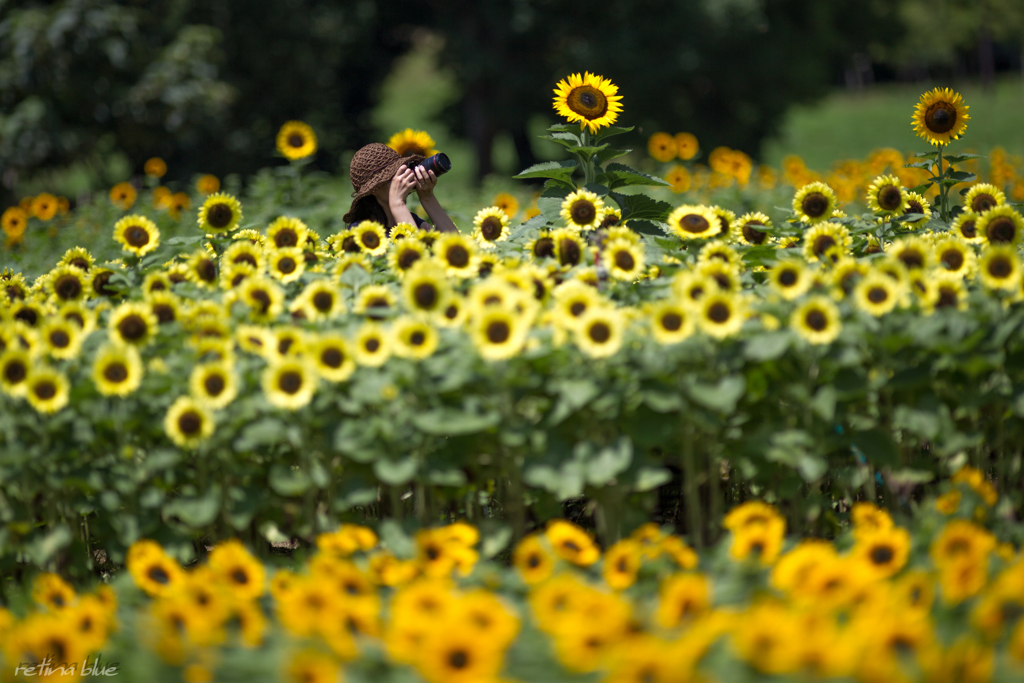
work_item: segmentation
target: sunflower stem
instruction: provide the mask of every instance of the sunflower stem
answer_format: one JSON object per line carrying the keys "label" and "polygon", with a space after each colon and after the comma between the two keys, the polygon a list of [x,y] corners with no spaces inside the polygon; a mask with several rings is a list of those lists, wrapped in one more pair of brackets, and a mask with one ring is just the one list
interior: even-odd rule
{"label": "sunflower stem", "polygon": [[943,153],[944,145],[940,144],[938,147],[938,176],[940,204],[940,216],[944,222],[948,222],[947,201],[947,189],[943,181],[945,177],[945,171],[943,165]]}

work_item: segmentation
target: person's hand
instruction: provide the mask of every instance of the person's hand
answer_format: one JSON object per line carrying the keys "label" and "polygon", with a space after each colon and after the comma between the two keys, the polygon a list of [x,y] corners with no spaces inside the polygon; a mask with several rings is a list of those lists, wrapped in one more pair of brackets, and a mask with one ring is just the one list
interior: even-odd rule
{"label": "person's hand", "polygon": [[433,171],[429,171],[423,167],[418,165],[413,168],[417,179],[416,191],[420,200],[428,199],[433,196],[433,190],[437,182],[437,178]]}
{"label": "person's hand", "polygon": [[418,179],[416,173],[407,166],[402,166],[396,173],[391,182],[389,194],[389,202],[392,207],[399,205],[405,206],[405,202],[408,195],[415,189],[417,189]]}

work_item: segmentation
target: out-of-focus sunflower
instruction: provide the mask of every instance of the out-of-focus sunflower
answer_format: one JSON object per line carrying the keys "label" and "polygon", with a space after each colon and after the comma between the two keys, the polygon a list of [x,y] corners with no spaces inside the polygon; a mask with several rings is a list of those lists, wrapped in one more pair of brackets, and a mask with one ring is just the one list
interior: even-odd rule
{"label": "out-of-focus sunflower", "polygon": [[983,242],[983,237],[977,232],[977,223],[979,215],[971,211],[964,211],[957,215],[950,227],[951,233],[969,243],[979,244]]}
{"label": "out-of-focus sunflower", "polygon": [[947,145],[950,141],[958,139],[964,133],[969,117],[968,112],[969,106],[964,104],[961,95],[948,88],[943,89],[937,88],[922,95],[912,116],[912,121],[916,134],[934,145]]}
{"label": "out-of-focus sunflower", "polygon": [[741,296],[728,292],[719,291],[706,293],[700,300],[697,323],[700,329],[707,334],[717,339],[723,339],[737,333],[742,327],[746,314],[746,305],[744,300]]}
{"label": "out-of-focus sunflower", "polygon": [[401,156],[419,155],[427,158],[437,153],[434,139],[426,132],[408,128],[392,135],[386,144]]}
{"label": "out-of-focus sunflower", "polygon": [[194,449],[210,438],[214,432],[215,426],[213,415],[204,407],[188,396],[180,396],[170,407],[165,416],[164,425],[165,431],[170,439],[181,448]]}
{"label": "out-of-focus sunflower", "polygon": [[771,242],[772,238],[770,234],[760,228],[772,228],[772,223],[768,216],[759,212],[752,212],[743,215],[733,221],[730,227],[731,234],[738,243],[754,246],[760,246]]}
{"label": "out-of-focus sunflower", "polygon": [[832,216],[836,206],[837,199],[834,191],[826,183],[816,181],[802,186],[794,196],[792,206],[797,220],[812,225],[829,220]]}
{"label": "out-of-focus sunflower", "polygon": [[8,236],[14,235],[19,237],[24,233],[28,220],[28,213],[19,207],[10,207],[5,210],[0,218],[0,226]]}
{"label": "out-of-focus sunflower", "polygon": [[180,320],[182,315],[182,301],[172,293],[167,291],[157,291],[149,293],[144,300],[154,315],[157,319],[160,325],[172,323]]}
{"label": "out-of-focus sunflower", "polygon": [[130,210],[136,200],[137,192],[133,185],[127,182],[123,182],[117,184],[110,189],[109,196],[110,200],[114,206],[124,211]]}
{"label": "out-of-focus sunflower", "polygon": [[402,292],[403,300],[407,309],[428,314],[438,312],[450,293],[450,288],[443,269],[430,261],[420,261],[410,269],[402,284]]}
{"label": "out-of-focus sunflower", "polygon": [[205,196],[209,196],[219,191],[221,184],[219,179],[215,176],[210,174],[207,174],[200,177],[196,182],[196,188],[199,193]]}
{"label": "out-of-focus sunflower", "polygon": [[308,228],[305,223],[295,217],[281,216],[274,221],[266,230],[266,238],[270,245],[277,248],[294,247],[303,247],[309,232]]}
{"label": "out-of-focus sunflower", "polygon": [[482,246],[490,248],[497,242],[507,240],[508,234],[509,217],[502,209],[496,206],[481,209],[475,216],[473,224],[474,228],[473,236]]}
{"label": "out-of-focus sunflower", "polygon": [[135,391],[140,386],[143,375],[143,368],[141,358],[135,347],[118,344],[106,344],[96,354],[92,368],[92,378],[97,390],[102,395],[123,397]]}
{"label": "out-of-focus sunflower", "polygon": [[465,321],[468,315],[468,308],[465,299],[460,295],[452,293],[447,299],[440,308],[440,312],[435,319],[437,324],[442,327],[451,328],[459,328]]}
{"label": "out-of-focus sunflower", "polygon": [[604,207],[604,202],[594,193],[584,189],[579,189],[565,197],[561,205],[560,214],[568,225],[579,230],[591,230],[596,228],[599,222],[600,215]]}
{"label": "out-of-focus sunflower", "polygon": [[347,380],[357,368],[348,343],[341,334],[332,333],[322,335],[314,339],[309,346],[308,353],[320,377],[331,382],[341,382]]}
{"label": "out-of-focus sunflower", "polygon": [[579,231],[573,228],[559,228],[552,232],[552,237],[555,247],[555,255],[562,266],[572,267],[581,264],[585,260],[587,252],[586,244]]}
{"label": "out-of-focus sunflower", "polygon": [[143,216],[134,215],[122,218],[114,226],[113,238],[123,246],[123,250],[140,257],[156,249],[160,243],[160,233],[155,223]]}
{"label": "out-of-focus sunflower", "polygon": [[713,211],[708,207],[695,205],[684,205],[675,209],[668,217],[667,222],[672,232],[683,240],[702,239],[715,236],[721,232],[722,226],[720,221]]}
{"label": "out-of-focus sunflower", "polygon": [[278,359],[303,356],[306,349],[306,333],[304,329],[289,325],[276,327],[272,332],[274,340],[270,346],[271,355],[269,359]]}
{"label": "out-of-focus sunflower", "polygon": [[1022,276],[1022,270],[1019,258],[1013,246],[989,246],[982,252],[978,265],[979,276],[985,286],[991,289],[1013,290],[1017,288]]}
{"label": "out-of-focus sunflower", "polygon": [[171,197],[173,196],[173,192],[165,186],[157,186],[152,192],[152,202],[155,209],[162,210],[169,208]]}
{"label": "out-of-focus sunflower", "polygon": [[531,259],[537,261],[545,259],[555,258],[556,252],[555,243],[550,231],[546,230],[540,230],[536,238],[527,243],[525,250],[529,255]]}
{"label": "out-of-focus sunflower", "polygon": [[68,265],[63,265],[53,269],[48,275],[44,290],[58,302],[65,303],[78,301],[84,298],[88,292],[87,275],[75,267]]}
{"label": "out-of-focus sunflower", "polygon": [[830,299],[824,296],[817,296],[809,299],[793,311],[790,320],[790,326],[802,337],[811,343],[817,345],[831,343],[838,335],[841,330],[840,316],[838,309]]}
{"label": "out-of-focus sunflower", "polygon": [[161,178],[167,173],[167,166],[163,159],[156,157],[152,157],[145,162],[144,167],[144,172],[146,176],[157,179]]}
{"label": "out-of-focus sunflower", "polygon": [[219,192],[209,196],[204,202],[198,214],[198,222],[200,229],[208,233],[221,234],[232,230],[239,225],[242,217],[242,207],[236,198],[228,194]]}
{"label": "out-of-focus sunflower", "polygon": [[980,215],[990,210],[1003,205],[1006,203],[1006,197],[1003,191],[996,186],[990,183],[979,183],[972,186],[964,196],[963,202],[966,209]]}
{"label": "out-of-focus sunflower", "polygon": [[991,245],[1015,245],[1020,243],[1024,230],[1024,219],[1012,206],[1003,205],[991,209],[980,215],[976,222],[977,231],[983,243]]}
{"label": "out-of-focus sunflower", "polygon": [[327,320],[334,318],[345,311],[345,304],[335,283],[328,279],[318,279],[309,283],[297,299],[301,310],[306,319],[314,321]]}
{"label": "out-of-focus sunflower", "polygon": [[674,193],[683,193],[690,189],[692,180],[690,172],[685,167],[678,165],[673,165],[666,173],[663,179],[668,182],[671,188]]}
{"label": "out-of-focus sunflower", "polygon": [[604,358],[615,354],[621,347],[626,324],[626,320],[622,313],[608,306],[598,306],[590,309],[578,319],[574,331],[576,345],[589,356],[595,358]]}
{"label": "out-of-focus sunflower", "polygon": [[500,209],[511,219],[515,218],[519,211],[519,203],[515,196],[506,192],[501,192],[494,197],[492,204]]}
{"label": "out-of-focus sunflower", "polygon": [[58,210],[58,202],[56,197],[49,193],[44,192],[33,198],[30,209],[32,215],[42,221],[49,221],[55,216]]}
{"label": "out-of-focus sunflower", "polygon": [[674,136],[664,132],[656,132],[649,137],[647,145],[650,156],[659,162],[666,163],[677,157],[677,144]]}
{"label": "out-of-focus sunflower", "polygon": [[388,253],[388,261],[389,267],[394,274],[403,277],[417,263],[428,257],[428,248],[417,240],[407,239],[402,239],[395,241],[393,231],[392,236],[391,247]]}
{"label": "out-of-focus sunflower", "polygon": [[57,316],[76,325],[83,336],[90,334],[95,327],[96,318],[95,313],[80,302],[64,303],[57,311]]}
{"label": "out-of-focus sunflower", "polygon": [[0,355],[0,388],[10,396],[19,397],[24,396],[26,389],[25,381],[33,364],[32,357],[27,350],[20,349],[9,345]]}
{"label": "out-of-focus sunflower", "polygon": [[477,267],[476,248],[470,239],[458,233],[447,233],[436,240],[433,246],[433,253],[442,260],[449,274],[463,279],[473,276],[476,272]]}
{"label": "out-of-focus sunflower", "polygon": [[298,247],[288,247],[271,251],[268,255],[268,274],[284,283],[294,282],[300,278],[305,270],[305,262],[302,249]]}
{"label": "out-of-focus sunflower", "polygon": [[192,203],[190,196],[183,192],[177,192],[172,195],[168,202],[168,209],[171,216],[174,220],[180,220],[183,211],[187,211],[191,209]]}
{"label": "out-of-focus sunflower", "polygon": [[378,367],[384,364],[391,355],[392,344],[391,337],[386,329],[375,323],[367,322],[359,328],[353,340],[352,349],[355,359],[359,365],[370,367]]}
{"label": "out-of-focus sunflower", "polygon": [[644,270],[645,262],[645,255],[642,247],[630,241],[623,239],[609,240],[605,245],[603,254],[607,264],[609,274],[614,278],[626,281],[635,281]]}
{"label": "out-of-focus sunflower", "polygon": [[587,72],[582,75],[572,74],[558,83],[555,89],[554,107],[557,113],[565,118],[571,123],[577,122],[589,129],[591,133],[596,133],[602,128],[614,123],[622,109],[621,96],[617,94],[618,88],[608,79]]}
{"label": "out-of-focus sunflower", "polygon": [[216,286],[218,278],[218,264],[214,257],[206,250],[197,250],[188,260],[186,273],[189,280],[201,288],[211,288]]}
{"label": "out-of-focus sunflower", "polygon": [[889,175],[877,177],[867,190],[867,202],[870,209],[876,212],[892,215],[902,214],[907,205],[907,197],[898,177]]}
{"label": "out-of-focus sunflower", "polygon": [[678,343],[692,335],[695,325],[693,317],[689,310],[684,306],[671,300],[663,300],[652,305],[648,308],[647,315],[654,339],[660,344],[669,345]]}
{"label": "out-of-focus sunflower", "polygon": [[279,130],[276,140],[277,150],[290,161],[301,159],[313,155],[317,149],[317,140],[315,132],[308,124],[300,121],[287,121]]}
{"label": "out-of-focus sunflower", "polygon": [[522,317],[503,307],[494,306],[485,308],[474,313],[470,325],[470,335],[480,356],[491,361],[508,359],[518,354],[521,350],[525,341],[528,327]]}
{"label": "out-of-focus sunflower", "polygon": [[212,410],[222,409],[233,401],[238,392],[238,380],[232,364],[224,362],[210,362],[198,364],[194,367],[189,379],[190,395],[200,404]]}
{"label": "out-of-focus sunflower", "polygon": [[425,320],[414,316],[403,316],[395,320],[391,332],[393,343],[393,352],[396,356],[418,360],[428,357],[433,354],[439,344],[439,337],[436,329]]}
{"label": "out-of-focus sunflower", "polygon": [[247,240],[241,240],[233,243],[226,248],[221,258],[222,264],[231,265],[245,264],[251,266],[256,273],[261,273],[265,267],[266,263],[266,253],[262,247]]}
{"label": "out-of-focus sunflower", "polygon": [[250,307],[250,315],[255,322],[269,322],[275,319],[283,310],[284,293],[274,281],[265,277],[250,277],[243,282],[240,294],[240,299]]}
{"label": "out-of-focus sunflower", "polygon": [[559,519],[549,523],[545,532],[545,536],[558,556],[578,566],[589,566],[595,563],[600,557],[600,551],[589,534],[584,530],[568,521]]}
{"label": "out-of-focus sunflower", "polygon": [[73,323],[62,318],[50,317],[40,326],[39,335],[41,346],[52,358],[67,360],[77,357],[82,345],[83,335],[80,329]]}
{"label": "out-of-focus sunflower", "polygon": [[310,362],[303,358],[288,358],[269,364],[265,369],[262,376],[262,386],[264,395],[272,406],[289,410],[297,410],[310,402],[316,390],[317,376]]}
{"label": "out-of-focus sunflower", "polygon": [[877,270],[872,270],[865,275],[856,286],[854,290],[854,301],[859,308],[874,316],[885,315],[894,309],[902,297],[902,284]]}
{"label": "out-of-focus sunflower", "polygon": [[969,277],[974,274],[976,267],[976,257],[974,251],[963,241],[954,237],[949,237],[938,241],[934,244],[933,249],[938,268],[942,269],[947,273],[962,278]]}
{"label": "out-of-focus sunflower", "polygon": [[905,237],[895,241],[888,250],[889,254],[898,260],[910,271],[928,269],[933,265],[934,255],[930,244],[922,238],[916,237]]}
{"label": "out-of-focus sunflower", "polygon": [[816,224],[807,231],[804,236],[805,243],[803,249],[804,257],[809,261],[835,262],[847,252],[852,244],[852,239],[847,228],[842,224],[830,222]]}
{"label": "out-of-focus sunflower", "polygon": [[65,252],[60,261],[60,265],[69,265],[74,267],[84,273],[89,271],[95,263],[95,258],[85,247],[75,247]]}
{"label": "out-of-focus sunflower", "polygon": [[909,225],[917,226],[926,224],[930,219],[932,215],[931,205],[921,194],[914,192],[906,192],[907,205],[902,215],[917,214],[923,217],[912,221],[909,220],[904,224]]}
{"label": "out-of-focus sunflower", "polygon": [[366,315],[369,319],[382,320],[387,317],[396,304],[397,298],[389,286],[384,284],[374,284],[364,286],[357,295],[353,312]]}
{"label": "out-of-focus sunflower", "polygon": [[32,367],[25,380],[24,396],[32,407],[41,413],[50,414],[58,411],[66,405],[69,397],[70,383],[66,375],[53,368],[36,363]]}
{"label": "out-of-focus sunflower", "polygon": [[141,302],[123,303],[113,310],[108,320],[109,336],[112,342],[143,347],[151,341],[156,333],[159,322],[148,306]]}
{"label": "out-of-focus sunflower", "polygon": [[674,136],[678,158],[685,161],[693,159],[699,151],[699,143],[697,138],[693,134],[686,132],[678,133]]}

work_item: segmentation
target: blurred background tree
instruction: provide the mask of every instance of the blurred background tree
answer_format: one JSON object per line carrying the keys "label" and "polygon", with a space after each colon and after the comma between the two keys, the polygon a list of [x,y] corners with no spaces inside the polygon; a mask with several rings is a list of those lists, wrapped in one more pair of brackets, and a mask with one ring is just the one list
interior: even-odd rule
{"label": "blurred background tree", "polygon": [[[624,124],[641,126],[633,141],[638,148],[652,130],[667,127],[695,132],[707,150],[721,143],[757,155],[794,104],[813,102],[837,86],[859,87],[879,79],[925,79],[932,72],[988,77],[998,69],[1019,68],[1024,11],[1018,0],[637,0],[585,7],[561,0],[183,0],[0,0],[0,199],[9,204],[18,194],[44,188],[68,194],[95,189],[140,173],[145,159],[159,155],[168,162],[171,180],[186,180],[198,172],[246,175],[273,162],[274,136],[284,120],[307,120],[319,134],[318,168],[343,171],[346,152],[406,125],[422,125],[427,118],[468,143],[477,164],[472,173],[478,179],[493,171],[503,144],[509,167],[523,168],[551,151],[536,144],[534,132],[555,118],[550,108],[553,85],[567,73],[588,70],[610,77],[626,95]],[[430,79],[418,74],[405,57],[426,54]],[[398,87],[394,74],[403,69],[407,79]]]}

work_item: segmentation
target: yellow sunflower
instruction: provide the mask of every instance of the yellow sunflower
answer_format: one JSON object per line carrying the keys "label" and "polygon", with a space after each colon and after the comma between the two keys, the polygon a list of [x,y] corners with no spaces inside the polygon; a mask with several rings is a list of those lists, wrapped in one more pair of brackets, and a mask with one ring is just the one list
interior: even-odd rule
{"label": "yellow sunflower", "polygon": [[473,223],[474,227],[473,236],[483,247],[493,247],[495,243],[507,240],[508,236],[509,217],[502,209],[496,206],[481,209],[475,216]]}
{"label": "yellow sunflower", "polygon": [[385,318],[397,302],[397,298],[391,288],[384,284],[371,284],[363,287],[357,296],[354,308],[354,312],[365,315],[371,319],[380,320]]}
{"label": "yellow sunflower", "polygon": [[181,396],[169,407],[164,420],[164,429],[170,439],[181,448],[194,449],[204,442],[213,434],[215,426],[213,415],[204,407],[188,396]]}
{"label": "yellow sunflower", "polygon": [[875,212],[887,214],[902,214],[907,206],[907,196],[899,180],[895,175],[877,177],[867,190],[867,202],[870,209]]}
{"label": "yellow sunflower", "polygon": [[191,396],[200,404],[212,410],[222,409],[233,401],[238,391],[238,381],[232,363],[220,361],[204,363],[195,366],[190,376],[189,383]]}
{"label": "yellow sunflower", "polygon": [[388,253],[388,264],[391,271],[400,278],[411,269],[414,264],[428,257],[428,248],[418,240],[406,239],[394,240],[395,234],[393,230],[392,234],[391,247]]}
{"label": "yellow sunflower", "polygon": [[447,279],[444,270],[432,261],[420,261],[410,269],[402,283],[402,298],[407,310],[431,314],[439,312],[442,305],[446,302],[450,292],[450,287]]}
{"label": "yellow sunflower", "polygon": [[522,317],[501,306],[487,306],[474,313],[470,325],[470,335],[480,356],[489,361],[508,359],[518,354],[523,347],[529,327]]}
{"label": "yellow sunflower", "polygon": [[46,414],[54,413],[64,407],[68,402],[70,386],[70,382],[64,374],[52,368],[43,365],[35,364],[30,370],[24,381],[25,386],[24,396],[28,401],[38,412]]}
{"label": "yellow sunflower", "polygon": [[143,368],[141,358],[135,346],[115,344],[106,344],[97,353],[94,359],[92,370],[92,378],[98,392],[104,395],[124,397],[133,392],[140,386],[143,375]]}
{"label": "yellow sunflower", "polygon": [[425,157],[429,157],[437,153],[434,140],[427,132],[414,130],[409,127],[404,130],[396,133],[391,136],[386,144],[401,156],[419,155]]}
{"label": "yellow sunflower", "polygon": [[317,140],[314,130],[307,124],[300,121],[287,121],[279,130],[276,140],[276,145],[279,152],[290,161],[301,159],[313,155],[317,149]]}
{"label": "yellow sunflower", "polygon": [[664,300],[649,306],[647,310],[648,320],[653,336],[658,343],[666,345],[676,344],[692,335],[695,327],[695,321],[688,308],[671,300]]}
{"label": "yellow sunflower", "polygon": [[603,358],[613,355],[621,348],[622,340],[626,325],[626,319],[622,313],[608,306],[597,306],[589,309],[577,320],[575,328],[575,343],[584,353],[593,358]]}
{"label": "yellow sunflower", "polygon": [[23,234],[27,225],[28,219],[28,213],[19,207],[10,207],[5,210],[0,218],[0,228],[8,235],[15,235],[19,236]]}
{"label": "yellow sunflower", "polygon": [[366,253],[372,256],[381,256],[387,251],[388,245],[388,239],[384,227],[380,223],[370,220],[363,221],[353,228],[353,236],[358,246]]}
{"label": "yellow sunflower", "polygon": [[439,344],[439,337],[436,329],[426,321],[413,316],[403,316],[395,320],[391,331],[393,342],[393,353],[397,356],[416,360],[420,360],[433,354]]}
{"label": "yellow sunflower", "polygon": [[606,241],[604,249],[604,257],[607,263],[608,271],[613,278],[626,281],[634,281],[644,272],[645,255],[642,247],[629,240],[620,239]]}
{"label": "yellow sunflower", "polygon": [[333,319],[345,312],[345,305],[337,286],[331,279],[319,279],[311,282],[306,286],[296,301],[297,306],[296,310],[300,310],[307,320],[320,321]]}
{"label": "yellow sunflower", "polygon": [[538,261],[555,257],[555,243],[550,231],[546,230],[540,230],[535,238],[526,244],[525,250],[530,256],[531,260]]}
{"label": "yellow sunflower", "polygon": [[10,396],[19,397],[24,396],[26,388],[25,382],[32,366],[32,358],[28,351],[9,346],[0,355],[0,388]]}
{"label": "yellow sunflower", "polygon": [[108,321],[108,332],[111,340],[116,343],[121,343],[139,346],[144,346],[149,343],[157,332],[159,322],[151,310],[145,303],[139,302],[121,304],[112,312]]}
{"label": "yellow sunflower", "polygon": [[970,211],[964,211],[955,218],[950,228],[950,232],[957,237],[963,239],[967,242],[977,244],[983,242],[983,238],[977,230],[977,223],[980,215]]}
{"label": "yellow sunflower", "polygon": [[916,220],[905,222],[906,225],[918,226],[926,224],[930,219],[932,215],[931,205],[920,193],[905,191],[907,201],[907,205],[902,215],[915,214],[921,215],[923,217]]}
{"label": "yellow sunflower", "polygon": [[736,242],[753,246],[760,246],[772,242],[772,236],[761,228],[772,228],[771,219],[765,214],[758,212],[751,212],[741,216],[731,223],[731,234]]}
{"label": "yellow sunflower", "polygon": [[976,227],[979,236],[984,244],[995,245],[1015,245],[1020,243],[1024,229],[1024,219],[1012,206],[1004,205],[989,210],[981,215],[977,220]]}
{"label": "yellow sunflower", "polygon": [[56,266],[48,274],[44,290],[60,303],[75,302],[84,298],[88,294],[87,280],[88,276],[77,268],[69,264]]}
{"label": "yellow sunflower", "polygon": [[809,299],[792,312],[789,325],[802,337],[813,344],[827,344],[832,342],[838,335],[841,329],[840,315],[836,306],[829,298],[822,296],[817,296]]}
{"label": "yellow sunflower", "polygon": [[502,647],[492,639],[483,638],[474,629],[455,623],[444,628],[428,629],[415,662],[417,670],[430,683],[474,683],[487,680],[495,680],[502,665]]}
{"label": "yellow sunflower", "polygon": [[562,266],[572,267],[580,264],[586,260],[587,251],[586,243],[576,228],[565,227],[557,229],[552,232],[551,237],[554,243],[556,257]]}
{"label": "yellow sunflower", "polygon": [[459,233],[446,233],[433,243],[433,253],[442,260],[449,274],[464,279],[476,275],[477,267],[476,248],[471,240]]}
{"label": "yellow sunflower", "polygon": [[692,180],[690,172],[685,167],[678,165],[672,165],[663,178],[670,185],[671,189],[674,193],[681,193],[686,192],[690,189]]}
{"label": "yellow sunflower", "polygon": [[990,246],[983,251],[980,258],[978,267],[980,279],[985,286],[991,289],[1013,290],[1017,288],[1022,276],[1020,260],[1014,248],[1010,246]]}
{"label": "yellow sunflower", "polygon": [[127,182],[121,182],[112,187],[109,193],[110,202],[118,208],[125,211],[129,210],[133,205],[137,197],[137,191],[131,183]]}
{"label": "yellow sunflower", "polygon": [[560,215],[567,223],[571,227],[581,230],[593,230],[598,226],[601,214],[604,208],[604,202],[594,193],[584,189],[579,189],[565,197],[561,205]]}
{"label": "yellow sunflower", "polygon": [[929,312],[939,308],[954,308],[958,310],[966,310],[968,306],[967,297],[967,290],[962,276],[942,271],[938,271],[931,276],[928,288],[924,298],[925,310]]}
{"label": "yellow sunflower", "polygon": [[614,590],[619,591],[631,587],[635,582],[642,563],[642,547],[638,541],[631,539],[623,539],[610,546],[605,553],[603,568],[603,574],[606,584]]}
{"label": "yellow sunflower", "polygon": [[250,315],[253,320],[259,322],[269,322],[277,318],[283,310],[284,293],[274,281],[265,277],[249,277],[244,280],[241,286],[240,298],[250,309]]}
{"label": "yellow sunflower", "polygon": [[186,274],[189,280],[198,286],[203,289],[212,288],[216,286],[218,279],[218,264],[213,255],[209,252],[205,250],[198,250],[188,259]]}
{"label": "yellow sunflower", "polygon": [[581,127],[587,127],[591,133],[596,133],[602,128],[614,123],[622,109],[621,96],[617,94],[618,89],[610,80],[588,72],[581,75],[573,74],[560,81],[555,89],[554,107],[557,113],[567,119],[570,123],[579,122]]}
{"label": "yellow sunflower", "polygon": [[[274,248],[297,247],[304,247],[309,234],[309,230],[305,223],[295,217],[281,216],[268,226],[266,233],[266,239]],[[253,262],[254,267],[259,263]]]}
{"label": "yellow sunflower", "polygon": [[968,106],[964,104],[961,96],[950,89],[935,89],[922,95],[913,115],[912,120],[915,132],[922,138],[935,145],[946,145],[960,137],[964,132],[969,119]]}
{"label": "yellow sunflower", "polygon": [[141,257],[157,248],[160,243],[160,233],[155,223],[143,216],[133,215],[120,219],[114,226],[114,239],[122,245],[124,251]]}
{"label": "yellow sunflower", "polygon": [[236,198],[226,193],[216,193],[209,196],[204,202],[198,214],[198,222],[200,229],[208,233],[219,234],[231,231],[239,225],[242,217],[242,207]]}
{"label": "yellow sunflower", "polygon": [[777,263],[768,271],[768,281],[771,287],[785,299],[791,301],[800,297],[813,285],[814,275],[806,266],[804,262],[796,259],[787,259]]}
{"label": "yellow sunflower", "polygon": [[60,261],[60,265],[70,265],[83,272],[89,271],[95,263],[95,258],[85,247],[74,247],[65,252]]}
{"label": "yellow sunflower", "polygon": [[683,240],[708,238],[719,234],[722,229],[721,221],[711,208],[704,206],[684,205],[677,208],[669,215],[667,222],[672,232]]}
{"label": "yellow sunflower", "polygon": [[930,244],[924,239],[917,237],[905,237],[896,240],[888,250],[889,254],[898,260],[910,271],[927,270],[933,265],[934,253]]}
{"label": "yellow sunflower", "polygon": [[852,238],[846,226],[838,223],[826,222],[816,224],[805,232],[804,239],[803,254],[806,259],[811,262],[819,261],[834,262],[847,253],[852,243]]}
{"label": "yellow sunflower", "polygon": [[515,196],[506,192],[501,192],[494,197],[492,204],[502,210],[509,219],[515,218],[519,211],[519,203]]}
{"label": "yellow sunflower", "polygon": [[357,332],[353,340],[352,349],[356,362],[360,365],[370,367],[378,367],[384,364],[391,355],[392,341],[390,334],[381,326],[371,322],[363,324]]}
{"label": "yellow sunflower", "polygon": [[896,307],[902,297],[902,284],[881,272],[877,270],[873,270],[864,275],[854,289],[854,301],[858,308],[876,317],[889,313]]}
{"label": "yellow sunflower", "polygon": [[711,588],[709,579],[700,573],[681,573],[669,576],[661,583],[659,604],[655,617],[658,624],[661,628],[671,629],[687,623],[707,612],[711,606]]}
{"label": "yellow sunflower", "polygon": [[558,556],[578,566],[589,566],[597,562],[600,557],[600,550],[586,531],[574,524],[565,520],[558,519],[550,522],[545,532],[545,536]]}
{"label": "yellow sunflower", "polygon": [[40,326],[39,335],[41,346],[52,358],[67,360],[77,357],[82,345],[83,335],[79,327],[73,322],[60,318],[49,318]]}
{"label": "yellow sunflower", "polygon": [[980,215],[994,208],[1005,205],[1006,201],[1006,197],[1002,190],[990,183],[979,183],[972,186],[964,196],[963,200],[965,209]]}
{"label": "yellow sunflower", "polygon": [[348,342],[340,334],[333,333],[322,335],[314,339],[309,345],[308,354],[321,378],[331,382],[341,382],[347,380],[356,369],[355,361]]}
{"label": "yellow sunflower", "polygon": [[286,284],[298,280],[305,271],[305,261],[302,249],[298,247],[287,247],[270,251],[268,255],[268,274]]}
{"label": "yellow sunflower", "polygon": [[833,216],[837,200],[835,193],[828,185],[820,181],[816,181],[805,185],[796,193],[793,200],[792,207],[798,221],[811,225],[827,221]]}
{"label": "yellow sunflower", "polygon": [[261,381],[264,395],[272,406],[289,410],[296,410],[306,405],[311,401],[316,389],[317,376],[310,362],[304,358],[288,357],[269,364],[264,370]]}
{"label": "yellow sunflower", "polygon": [[741,329],[747,312],[745,300],[739,295],[730,292],[716,291],[708,293],[701,297],[699,304],[699,315],[697,323],[701,330],[707,334],[717,339],[722,339],[734,335]]}
{"label": "yellow sunflower", "polygon": [[647,146],[650,156],[659,162],[664,163],[668,162],[676,158],[678,151],[674,135],[663,132],[655,132],[648,140]]}

